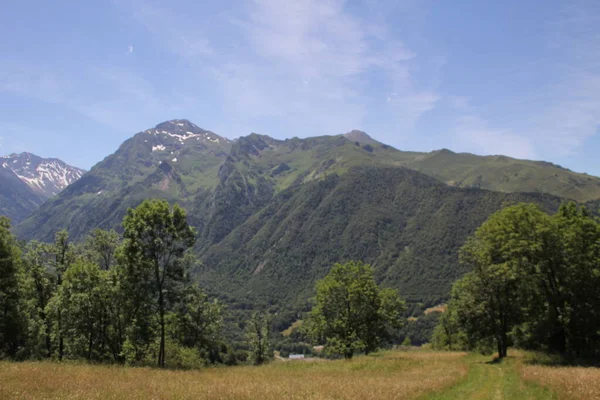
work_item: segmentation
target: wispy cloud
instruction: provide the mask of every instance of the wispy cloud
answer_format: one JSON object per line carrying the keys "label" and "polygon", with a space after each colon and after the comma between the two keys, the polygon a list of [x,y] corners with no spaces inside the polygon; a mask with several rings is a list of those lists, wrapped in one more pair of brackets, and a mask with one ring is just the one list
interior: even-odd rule
{"label": "wispy cloud", "polygon": [[[140,23],[166,46],[181,56],[188,58],[203,57],[214,54],[214,50],[206,38],[204,28],[207,24],[206,20],[200,22],[194,13],[176,12],[173,7],[177,2],[170,3],[147,0],[113,1],[118,6],[124,6],[130,9],[135,20]],[[183,5],[182,10],[193,8],[191,4]]]}
{"label": "wispy cloud", "polygon": [[487,122],[479,116],[472,114],[466,114],[458,117],[456,126],[458,138],[466,148],[471,148],[475,152],[479,154],[490,155],[506,155],[517,158],[528,159],[536,159],[537,157],[532,141],[528,137],[516,134],[508,130],[503,130],[491,128]]}
{"label": "wispy cloud", "polygon": [[[188,16],[175,10],[187,9],[182,2],[168,9],[155,2],[133,0],[128,3],[134,16],[158,41],[177,55],[184,57],[202,79],[213,80],[217,85],[215,98],[222,102],[223,108],[236,110],[236,124],[247,123],[249,129],[261,129],[261,118],[267,117],[275,121],[270,126],[284,126],[286,131],[266,133],[278,135],[294,134],[303,135],[331,133],[362,126],[372,103],[384,102],[389,91],[397,93],[389,105],[391,111],[399,120],[415,122],[421,115],[434,107],[440,97],[432,90],[418,87],[411,72],[411,64],[418,55],[391,35],[379,17],[349,11],[350,4],[343,0],[302,0],[291,2],[272,0],[248,0],[235,2],[209,11],[211,21],[204,24],[190,23]],[[371,92],[374,76],[381,86],[379,97]]]}
{"label": "wispy cloud", "polygon": [[110,66],[88,65],[83,69],[58,71],[46,69],[40,66],[14,63],[7,63],[0,66],[0,92],[7,92],[61,106],[76,112],[99,123],[119,130],[126,129],[133,131],[140,129],[131,118],[139,109],[144,113],[163,112],[176,106],[176,100],[165,101],[156,94],[151,83],[136,74],[124,69]]}
{"label": "wispy cloud", "polygon": [[[450,96],[449,99],[456,115],[454,128],[458,139],[474,151],[487,154],[505,154],[517,157],[531,158],[538,157],[544,158],[573,157],[579,152],[588,139],[598,134],[600,126],[600,35],[596,29],[600,24],[600,2],[576,0],[564,6],[555,19],[548,22],[546,44],[555,57],[549,67],[547,83],[536,86],[534,95],[520,99],[520,93],[513,94],[522,111],[517,119],[503,113],[503,108],[487,109],[487,115],[494,115],[494,122],[485,119],[476,111],[478,107],[485,108],[485,103],[474,104],[460,96]],[[527,71],[534,78],[539,72],[532,63]],[[499,126],[503,123],[508,124],[510,128]]]}

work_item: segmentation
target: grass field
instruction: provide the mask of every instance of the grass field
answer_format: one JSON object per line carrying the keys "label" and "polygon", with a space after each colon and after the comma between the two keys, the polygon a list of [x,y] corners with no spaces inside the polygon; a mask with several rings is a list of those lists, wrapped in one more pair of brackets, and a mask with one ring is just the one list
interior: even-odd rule
{"label": "grass field", "polygon": [[163,371],[146,368],[132,368],[46,363],[0,363],[0,399],[371,399],[412,399],[452,385],[466,375],[468,368],[464,361],[465,353],[392,352],[368,357],[358,357],[351,361],[311,362],[277,362],[261,367],[246,367],[212,368],[199,371]]}
{"label": "grass field", "polygon": [[408,352],[397,351],[356,358],[351,361],[331,361],[315,362],[303,361],[277,362],[261,367],[245,367],[211,368],[199,371],[164,371],[147,368],[128,368],[113,366],[97,366],[50,362],[0,363],[0,399],[438,399],[600,399],[600,368],[553,367],[527,364],[526,353],[512,352],[512,356],[501,362],[493,362],[490,357],[460,353],[441,353],[420,351]]}
{"label": "grass field", "polygon": [[526,362],[520,370],[521,375],[524,380],[530,382],[535,382],[551,389],[557,394],[558,398],[570,400],[581,399],[589,399],[600,400],[600,368],[587,367],[559,366],[553,365],[552,360],[542,355],[528,355]]}

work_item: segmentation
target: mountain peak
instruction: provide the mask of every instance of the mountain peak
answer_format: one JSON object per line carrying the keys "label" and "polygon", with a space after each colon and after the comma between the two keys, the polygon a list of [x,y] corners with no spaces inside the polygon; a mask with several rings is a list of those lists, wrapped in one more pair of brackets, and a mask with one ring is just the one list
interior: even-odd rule
{"label": "mountain peak", "polygon": [[220,136],[213,132],[203,129],[186,119],[174,119],[160,123],[151,129],[147,129],[144,133],[160,137],[169,137],[183,145],[188,139],[194,139],[197,141],[202,141],[215,143],[230,142],[230,140]]}
{"label": "mountain peak", "polygon": [[172,119],[174,120],[165,121],[156,125],[155,129],[182,129],[182,128],[199,130],[204,131],[193,123],[186,119]]}
{"label": "mountain peak", "polygon": [[353,141],[361,143],[366,144],[376,143],[378,141],[375,140],[366,133],[363,131],[357,130],[353,130],[343,135],[347,138],[347,139]]}
{"label": "mountain peak", "polygon": [[14,153],[7,156],[3,156],[0,164],[0,168],[10,171],[26,184],[35,192],[44,197],[48,198],[56,194],[81,177],[85,171],[67,164],[59,159],[51,158],[46,159],[28,152],[23,152],[18,154]]}

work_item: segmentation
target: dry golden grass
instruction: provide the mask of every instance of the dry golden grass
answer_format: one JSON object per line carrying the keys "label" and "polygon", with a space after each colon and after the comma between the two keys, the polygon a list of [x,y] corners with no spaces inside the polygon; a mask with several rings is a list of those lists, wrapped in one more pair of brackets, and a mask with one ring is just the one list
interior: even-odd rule
{"label": "dry golden grass", "polygon": [[426,315],[430,314],[434,312],[442,313],[447,311],[448,307],[447,304],[440,304],[438,305],[433,307],[427,308],[428,309],[424,310],[424,314]]}
{"label": "dry golden grass", "polygon": [[596,399],[600,399],[600,368],[568,367],[556,367],[536,365],[529,365],[521,367],[521,375],[525,380],[535,382],[543,386],[548,387],[556,391],[559,399],[584,399],[589,400]]}
{"label": "dry golden grass", "polygon": [[294,362],[276,363],[261,367],[214,368],[198,371],[163,371],[146,368],[134,368],[46,363],[0,363],[0,399],[7,399],[283,399],[406,399],[418,397],[434,390],[439,390],[451,385],[466,375],[468,368],[463,353],[389,352],[379,356],[359,357],[351,361],[337,361],[317,363]]}

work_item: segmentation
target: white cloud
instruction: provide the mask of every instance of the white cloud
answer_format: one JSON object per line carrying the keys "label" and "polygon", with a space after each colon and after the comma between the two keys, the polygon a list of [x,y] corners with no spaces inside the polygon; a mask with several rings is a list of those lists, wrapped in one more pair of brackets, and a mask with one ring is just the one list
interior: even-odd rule
{"label": "white cloud", "polygon": [[0,92],[7,92],[62,106],[103,124],[119,130],[128,129],[132,132],[141,128],[135,125],[135,114],[150,112],[160,113],[173,107],[177,99],[164,100],[155,94],[152,84],[139,76],[126,70],[114,67],[98,66],[90,65],[83,69],[77,68],[77,72],[69,70],[51,71],[40,66],[21,63],[5,63],[0,66]]}
{"label": "white cloud", "polygon": [[128,46],[128,50],[127,53],[130,54],[134,52],[134,47],[132,46]]}
{"label": "white cloud", "polygon": [[[156,1],[130,0],[128,4],[136,19],[169,50],[185,59],[198,75],[198,81],[211,81],[217,83],[215,101],[221,101],[223,108],[235,110],[235,125],[245,124],[248,130],[259,130],[268,125],[286,127],[279,132],[264,132],[276,135],[308,135],[340,132],[345,129],[362,128],[370,107],[386,96],[386,92],[396,92],[389,112],[399,121],[412,126],[421,115],[434,107],[439,97],[432,88],[423,89],[417,86],[409,66],[418,55],[389,34],[381,19],[348,11],[351,4],[344,0],[300,0],[292,2],[275,0],[245,0],[218,6],[211,5],[205,23],[199,24],[184,13],[174,10],[189,9],[193,4],[180,0],[166,8]],[[383,85],[379,96],[372,92],[371,78]],[[270,118],[269,123],[259,120],[264,117]]]}
{"label": "white cloud", "polygon": [[[558,157],[575,157],[589,138],[598,134],[600,127],[600,35],[595,33],[600,22],[600,3],[583,0],[574,0],[563,7],[555,20],[548,22],[549,32],[546,43],[555,56],[550,71],[545,72],[550,83],[537,85],[534,96],[520,98],[521,93],[515,93],[512,108],[514,116],[500,107],[486,110],[486,115],[494,118],[494,124],[483,118],[475,109],[486,109],[485,98],[475,105],[462,96],[447,96],[457,116],[455,128],[458,138],[475,150],[487,154],[505,154],[517,157],[552,159]],[[501,123],[510,124],[510,129],[498,127]],[[530,75],[538,71],[529,70]]]}
{"label": "white cloud", "polygon": [[[170,3],[163,3],[155,1],[135,0],[118,1],[114,0],[115,4],[119,6],[124,6],[133,11],[133,18],[140,23],[166,46],[176,53],[183,57],[192,59],[196,57],[205,57],[214,54],[214,50],[205,36],[205,32],[202,28],[206,24],[200,23],[194,13],[178,13],[174,11],[176,2]],[[192,5],[184,5],[182,9],[189,9]]]}

